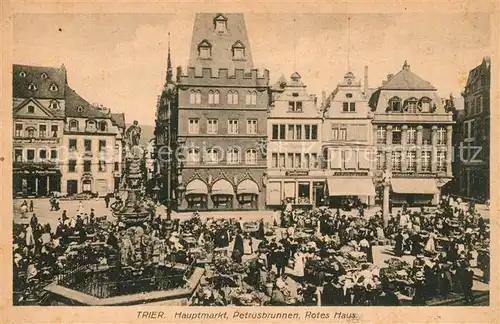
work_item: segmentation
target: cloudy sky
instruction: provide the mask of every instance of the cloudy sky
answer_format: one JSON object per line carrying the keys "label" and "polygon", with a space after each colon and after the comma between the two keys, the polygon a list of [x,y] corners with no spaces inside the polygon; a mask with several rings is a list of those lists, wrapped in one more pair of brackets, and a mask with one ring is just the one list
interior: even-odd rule
{"label": "cloudy sky", "polygon": [[[441,95],[459,94],[464,84],[469,70],[480,63],[483,56],[492,55],[489,14],[481,13],[358,14],[256,14],[246,13],[245,17],[255,67],[270,69],[271,81],[276,81],[281,75],[290,76],[295,70],[300,73],[310,92],[320,96],[322,90],[332,91],[347,71],[348,21],[350,16],[350,70],[362,79],[364,66],[369,66],[369,85],[376,88],[389,73],[397,74],[406,59],[413,71],[437,87]],[[194,16],[193,14],[18,14],[14,18],[14,40],[13,57],[15,63],[57,67],[64,63],[68,71],[68,81],[71,87],[91,102],[98,102],[117,112],[125,112],[128,123],[135,119],[142,124],[153,124],[156,99],[165,78],[168,33],[171,32],[171,51],[174,66],[187,66]]]}

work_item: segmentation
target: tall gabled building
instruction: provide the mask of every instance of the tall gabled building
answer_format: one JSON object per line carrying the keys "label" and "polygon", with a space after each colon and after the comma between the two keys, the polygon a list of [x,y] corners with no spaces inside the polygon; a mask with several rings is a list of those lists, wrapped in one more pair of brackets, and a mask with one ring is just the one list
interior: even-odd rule
{"label": "tall gabled building", "polygon": [[179,68],[177,72],[178,100],[178,144],[183,146],[185,161],[177,163],[179,174],[177,191],[180,210],[249,209],[262,208],[265,204],[265,189],[266,163],[265,150],[262,146],[267,137],[266,120],[269,103],[269,70],[259,71],[254,68],[251,51],[243,14],[222,14],[198,13],[195,18],[188,69]]}

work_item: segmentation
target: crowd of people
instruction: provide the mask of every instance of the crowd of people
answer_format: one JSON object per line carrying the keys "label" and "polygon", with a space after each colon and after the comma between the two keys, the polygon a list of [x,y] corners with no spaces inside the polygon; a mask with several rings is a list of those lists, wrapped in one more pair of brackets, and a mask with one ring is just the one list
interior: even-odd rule
{"label": "crowd of people", "polygon": [[[463,294],[465,302],[473,303],[474,267],[482,270],[484,283],[489,281],[489,224],[477,213],[473,204],[467,204],[444,195],[438,208],[412,211],[407,205],[384,221],[381,211],[370,217],[365,217],[363,207],[349,213],[324,207],[309,211],[296,209],[288,202],[270,219],[247,221],[241,219],[202,219],[198,213],[183,221],[175,218],[171,223],[152,211],[151,221],[131,228],[118,221],[95,215],[95,211],[84,207],[81,201],[75,215],[68,215],[64,209],[55,229],[39,223],[34,213],[27,224],[14,224],[14,297],[17,304],[43,300],[43,286],[68,271],[82,265],[126,265],[135,269],[165,264],[169,262],[193,265],[206,268],[199,287],[189,302],[194,305],[344,305],[424,305],[440,298],[447,298],[454,293]],[[373,248],[380,244],[390,256],[384,264],[375,264]]]}

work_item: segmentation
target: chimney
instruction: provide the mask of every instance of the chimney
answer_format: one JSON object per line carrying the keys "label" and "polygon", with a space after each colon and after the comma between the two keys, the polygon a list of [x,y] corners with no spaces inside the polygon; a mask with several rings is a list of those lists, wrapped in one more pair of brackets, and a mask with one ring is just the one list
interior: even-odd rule
{"label": "chimney", "polygon": [[364,94],[366,95],[368,92],[368,66],[365,66],[364,73]]}

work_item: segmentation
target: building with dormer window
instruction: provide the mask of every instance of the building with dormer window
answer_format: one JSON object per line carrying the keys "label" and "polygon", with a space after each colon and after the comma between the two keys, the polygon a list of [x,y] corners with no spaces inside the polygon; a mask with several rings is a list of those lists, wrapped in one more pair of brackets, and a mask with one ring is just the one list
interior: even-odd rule
{"label": "building with dormer window", "polygon": [[325,176],[320,164],[322,124],[321,113],[318,109],[316,96],[308,93],[306,85],[302,82],[300,74],[296,72],[291,75],[289,80],[282,76],[271,88],[271,106],[269,110],[267,122],[268,137],[267,154],[268,182],[266,190],[266,206],[278,208],[285,199],[293,204],[302,208],[309,208],[318,206],[323,202]]}
{"label": "building with dormer window", "polygon": [[269,101],[269,70],[259,71],[254,66],[243,14],[234,13],[222,14],[198,13],[195,17],[188,69],[177,68],[176,92],[178,107],[173,108],[172,114],[176,114],[175,126],[177,141],[174,145],[184,147],[184,159],[176,162],[177,174],[175,194],[178,210],[251,209],[259,209],[265,206],[265,185],[266,167],[265,144],[267,132],[266,120]]}
{"label": "building with dormer window", "polygon": [[368,89],[367,78],[368,68],[365,67],[364,85],[350,72],[346,73],[343,80],[337,86],[334,91],[325,98],[323,105],[322,154],[323,166],[325,170],[326,184],[325,193],[328,198],[325,202],[332,207],[342,207],[354,203],[357,198],[366,205],[373,205],[375,201],[375,189],[373,181],[373,143],[372,124],[373,115],[368,106]]}
{"label": "building with dormer window", "polygon": [[421,78],[410,70],[410,65],[405,62],[400,72],[395,75],[390,74],[380,87],[373,92],[369,101],[369,106],[374,114],[373,123],[373,134],[375,138],[376,152],[376,177],[381,183],[384,171],[386,175],[390,175],[383,185],[383,193],[384,205],[388,206],[390,199],[395,204],[399,204],[406,200],[410,205],[427,204],[435,204],[439,202],[442,187],[452,179],[452,153],[453,115],[451,111],[446,111],[445,107],[434,86]]}

